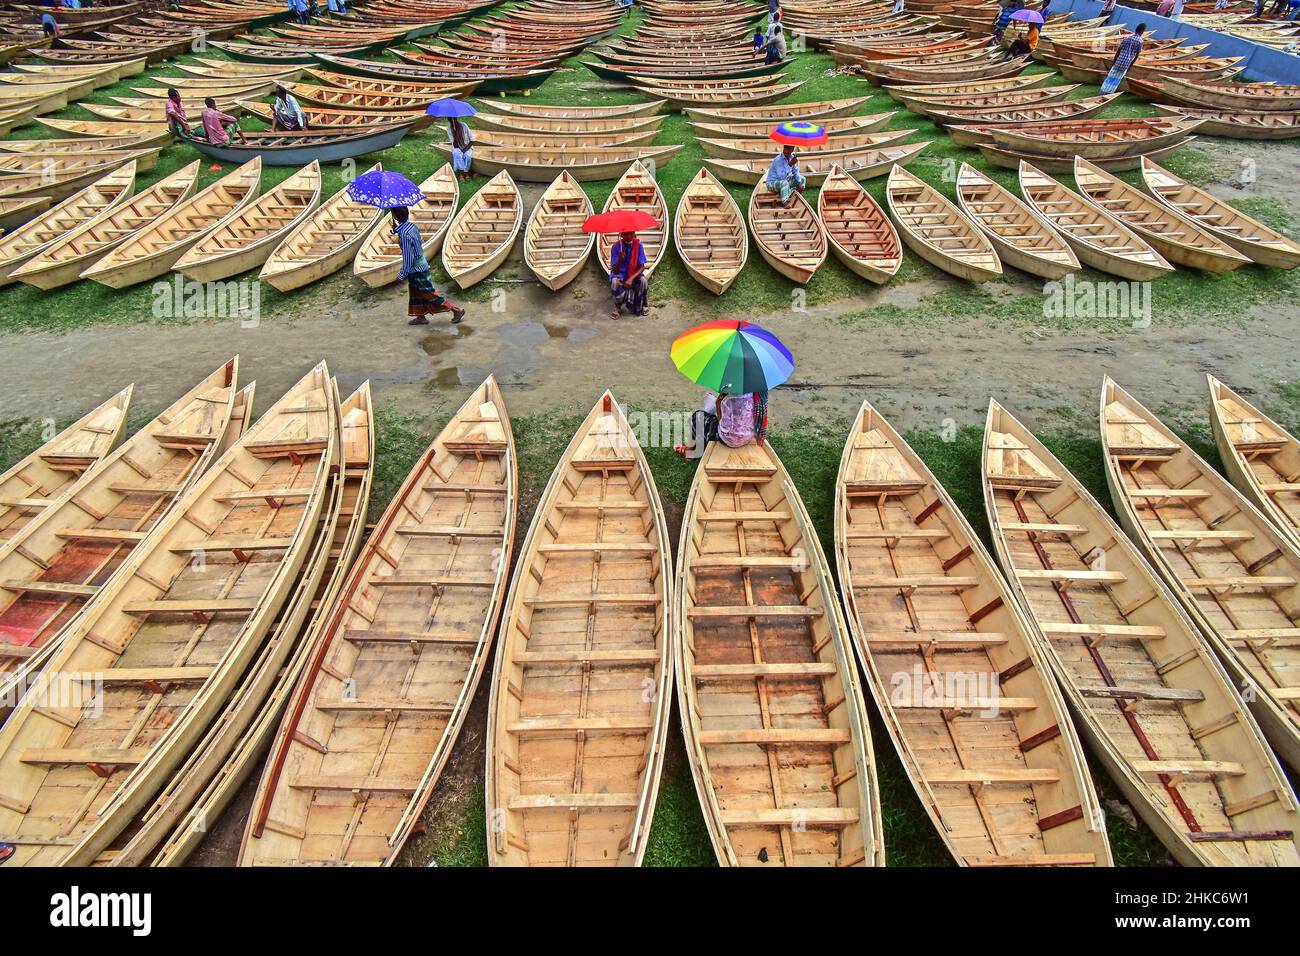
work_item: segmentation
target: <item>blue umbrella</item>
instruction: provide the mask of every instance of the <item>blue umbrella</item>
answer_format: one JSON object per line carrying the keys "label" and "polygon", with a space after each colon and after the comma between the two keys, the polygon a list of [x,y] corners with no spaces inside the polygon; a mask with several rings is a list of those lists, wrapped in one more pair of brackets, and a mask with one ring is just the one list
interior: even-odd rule
{"label": "blue umbrella", "polygon": [[372,170],[360,176],[347,186],[347,193],[354,200],[383,209],[389,209],[400,206],[409,207],[423,200],[424,196],[419,186],[399,173],[386,170]]}
{"label": "blue umbrella", "polygon": [[431,103],[426,110],[427,114],[435,117],[444,118],[454,117],[458,118],[476,115],[476,109],[468,103],[452,98],[444,98]]}
{"label": "blue umbrella", "polygon": [[1044,24],[1043,16],[1038,11],[1030,10],[1021,10],[1012,14],[1011,20],[1023,21],[1034,24]]}

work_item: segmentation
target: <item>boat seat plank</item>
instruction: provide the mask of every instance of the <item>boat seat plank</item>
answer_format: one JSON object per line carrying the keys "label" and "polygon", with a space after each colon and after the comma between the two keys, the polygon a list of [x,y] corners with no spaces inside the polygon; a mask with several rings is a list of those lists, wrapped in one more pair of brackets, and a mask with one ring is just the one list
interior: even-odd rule
{"label": "boat seat plank", "polygon": [[739,744],[756,744],[781,746],[816,745],[836,745],[849,742],[851,738],[849,730],[836,728],[753,728],[749,729],[702,731],[698,733],[699,743],[704,746],[717,746]]}
{"label": "boat seat plank", "polygon": [[1052,784],[1060,782],[1060,773],[1056,770],[1043,768],[1014,767],[1010,768],[957,768],[945,769],[924,773],[924,780],[931,785],[1021,785]]}
{"label": "boat seat plank", "polygon": [[783,826],[830,827],[835,828],[846,827],[859,823],[859,812],[853,807],[794,807],[774,809],[754,808],[723,809],[720,814],[721,823],[729,827],[762,826]]}
{"label": "boat seat plank", "polygon": [[1244,776],[1246,771],[1241,763],[1203,760],[1199,761],[1165,760],[1134,760],[1131,765],[1134,771],[1141,774],[1160,774],[1172,776]]}

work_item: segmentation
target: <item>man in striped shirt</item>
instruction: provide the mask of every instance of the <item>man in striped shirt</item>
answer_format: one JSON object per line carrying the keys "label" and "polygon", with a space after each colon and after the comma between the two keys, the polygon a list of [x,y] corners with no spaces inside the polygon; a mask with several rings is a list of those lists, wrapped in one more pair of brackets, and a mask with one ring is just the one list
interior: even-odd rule
{"label": "man in striped shirt", "polygon": [[429,324],[426,315],[451,311],[453,324],[460,324],[465,310],[451,305],[446,298],[438,293],[431,280],[429,265],[424,255],[422,239],[418,227],[410,221],[408,207],[397,207],[391,210],[393,232],[397,237],[402,257],[402,265],[397,278],[408,282],[408,313],[411,317],[408,324],[413,325]]}
{"label": "man in striped shirt", "polygon": [[1101,87],[1101,94],[1113,93],[1119,86],[1127,72],[1142,52],[1144,41],[1143,35],[1146,30],[1146,24],[1139,24],[1133,33],[1124,39],[1119,45],[1112,65]]}

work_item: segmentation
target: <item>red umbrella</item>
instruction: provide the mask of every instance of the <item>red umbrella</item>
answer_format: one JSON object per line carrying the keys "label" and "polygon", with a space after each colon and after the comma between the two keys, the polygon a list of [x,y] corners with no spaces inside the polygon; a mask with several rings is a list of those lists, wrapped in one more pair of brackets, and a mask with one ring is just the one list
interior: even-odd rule
{"label": "red umbrella", "polygon": [[642,210],[615,210],[591,216],[584,222],[583,231],[591,233],[613,233],[636,232],[644,230],[660,228],[661,223],[652,216]]}

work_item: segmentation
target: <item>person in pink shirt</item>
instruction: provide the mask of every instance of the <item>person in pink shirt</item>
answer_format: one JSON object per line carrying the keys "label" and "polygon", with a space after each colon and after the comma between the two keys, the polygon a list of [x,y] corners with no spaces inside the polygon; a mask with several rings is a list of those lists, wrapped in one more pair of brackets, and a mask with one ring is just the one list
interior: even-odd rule
{"label": "person in pink shirt", "polygon": [[221,145],[231,142],[227,129],[233,129],[236,135],[242,140],[242,133],[234,126],[237,122],[236,118],[217,109],[215,99],[209,96],[205,100],[205,107],[200,116],[205,138],[210,144]]}
{"label": "person in pink shirt", "polygon": [[186,112],[178,90],[170,87],[167,92],[167,98],[165,106],[165,116],[168,129],[176,136],[183,139],[192,137]]}

